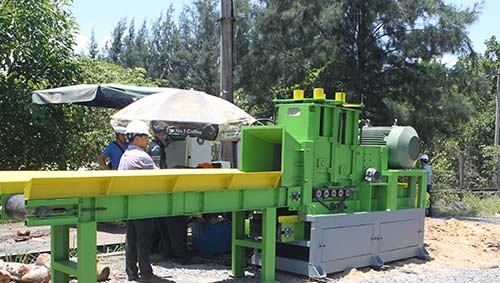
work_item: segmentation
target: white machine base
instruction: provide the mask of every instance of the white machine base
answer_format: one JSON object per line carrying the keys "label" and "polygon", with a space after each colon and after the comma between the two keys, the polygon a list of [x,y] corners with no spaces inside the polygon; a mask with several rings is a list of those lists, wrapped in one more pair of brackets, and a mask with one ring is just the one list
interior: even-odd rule
{"label": "white machine base", "polygon": [[[287,243],[277,243],[276,269],[313,277],[325,277],[330,273],[337,272],[352,268],[371,266],[377,269],[382,268],[386,262],[408,258],[417,257],[427,260],[431,258],[423,246],[424,234],[425,209],[407,209],[403,210],[338,215],[321,215],[317,216],[309,215],[303,220],[311,223],[310,236],[311,241],[302,241]],[[260,253],[256,252],[252,259],[254,264],[261,264]]]}

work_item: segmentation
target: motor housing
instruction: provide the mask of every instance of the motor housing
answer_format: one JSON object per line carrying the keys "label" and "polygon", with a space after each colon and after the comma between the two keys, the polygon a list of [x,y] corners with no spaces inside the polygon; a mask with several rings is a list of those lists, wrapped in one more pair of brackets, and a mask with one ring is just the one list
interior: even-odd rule
{"label": "motor housing", "polygon": [[363,127],[361,130],[361,145],[383,145],[388,148],[389,158],[389,168],[394,169],[409,169],[414,168],[420,151],[420,143],[418,135],[414,128],[409,126],[394,126],[390,127]]}

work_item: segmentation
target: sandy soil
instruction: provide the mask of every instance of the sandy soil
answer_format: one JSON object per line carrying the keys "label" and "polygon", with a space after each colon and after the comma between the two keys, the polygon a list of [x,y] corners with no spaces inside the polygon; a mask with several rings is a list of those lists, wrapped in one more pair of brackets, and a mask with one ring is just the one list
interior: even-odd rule
{"label": "sandy soil", "polygon": [[355,280],[366,279],[387,275],[393,273],[418,273],[424,270],[445,270],[446,267],[456,266],[471,267],[476,267],[482,269],[491,269],[500,267],[500,225],[479,222],[465,221],[454,219],[445,220],[441,219],[427,218],[425,226],[425,238],[424,242],[427,250],[435,260],[429,261],[424,261],[415,258],[389,263],[387,270],[381,271],[376,271],[370,268],[364,268],[348,270],[343,273],[334,275],[332,277],[340,280],[340,282],[347,282]]}
{"label": "sandy soil", "polygon": [[485,223],[460,221],[455,219],[450,219],[443,222],[439,222],[431,220],[426,221],[425,242],[427,249],[435,259],[435,263],[444,263],[462,265],[471,265],[483,268],[495,268],[499,266],[500,262],[500,225],[489,224]]}

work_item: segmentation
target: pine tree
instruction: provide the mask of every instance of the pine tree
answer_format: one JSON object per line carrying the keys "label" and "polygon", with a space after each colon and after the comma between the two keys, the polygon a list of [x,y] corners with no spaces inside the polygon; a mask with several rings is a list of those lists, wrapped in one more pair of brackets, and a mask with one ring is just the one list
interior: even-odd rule
{"label": "pine tree", "polygon": [[91,36],[89,46],[89,58],[93,59],[97,59],[99,53],[98,49],[98,45],[95,36],[94,28],[92,28]]}
{"label": "pine tree", "polygon": [[176,28],[175,24],[172,18],[173,10],[171,5],[164,14],[161,14],[159,18],[153,23],[149,42],[150,58],[151,65],[149,71],[148,69],[150,75],[161,80],[167,80],[172,70],[172,62],[171,58],[173,53],[173,38]]}
{"label": "pine tree", "polygon": [[220,55],[219,42],[219,25],[216,23],[220,16],[217,10],[218,1],[214,0],[208,1],[198,1],[193,4],[193,8],[190,12],[190,17],[192,21],[192,39],[194,55],[193,62],[193,66],[191,66],[192,74],[192,87],[206,91],[207,93],[219,95],[219,72],[218,63]]}
{"label": "pine tree", "polygon": [[111,62],[121,65],[123,63],[122,60],[122,53],[124,49],[123,39],[125,31],[127,28],[127,20],[124,18],[119,21],[117,25],[114,29],[112,33],[112,39],[108,52],[108,57]]}
{"label": "pine tree", "polygon": [[129,68],[133,68],[138,66],[139,61],[137,57],[137,50],[135,46],[136,35],[135,32],[134,19],[132,19],[129,26],[128,33],[123,40],[123,47],[122,60],[121,60],[124,67]]}
{"label": "pine tree", "polygon": [[150,66],[150,57],[148,45],[148,40],[149,32],[147,28],[147,24],[145,20],[144,20],[142,25],[138,32],[137,31],[137,36],[135,38],[135,44],[134,42],[136,52],[137,60],[137,66],[140,67],[144,68],[145,70],[149,70]]}

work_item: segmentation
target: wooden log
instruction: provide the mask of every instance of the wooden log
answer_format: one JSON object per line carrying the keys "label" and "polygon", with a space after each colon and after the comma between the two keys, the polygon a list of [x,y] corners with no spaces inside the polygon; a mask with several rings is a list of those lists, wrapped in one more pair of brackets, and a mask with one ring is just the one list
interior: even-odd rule
{"label": "wooden log", "polygon": [[[30,283],[50,283],[50,269],[43,265],[17,263],[15,262],[3,262],[0,266],[0,283],[6,282],[15,281]],[[49,268],[50,266],[50,254],[49,256]],[[43,264],[43,259],[41,262]]]}
{"label": "wooden log", "polygon": [[2,270],[6,271],[11,274],[11,277],[15,277],[16,279],[20,278],[25,274],[29,272],[30,270],[29,266],[25,264],[13,262],[4,262],[2,266]]}
{"label": "wooden log", "polygon": [[50,281],[50,271],[45,266],[41,266],[35,265],[30,269],[30,271],[21,277],[20,280],[21,282],[38,283],[49,283]]}
{"label": "wooden log", "polygon": [[51,266],[51,258],[50,254],[46,253],[43,253],[38,256],[35,261],[35,265],[41,266],[45,266],[46,268],[50,270]]}
{"label": "wooden log", "polygon": [[[36,259],[34,264],[25,264],[13,262],[6,262],[0,261],[0,283],[8,283],[12,281],[27,283],[50,283],[50,261],[51,259],[50,254],[40,254]],[[107,266],[101,266],[98,261],[96,266],[97,270],[97,280],[99,282],[108,280],[110,273],[110,268]]]}
{"label": "wooden log", "polygon": [[4,270],[0,270],[0,283],[9,283],[11,280],[11,274],[8,272]]}
{"label": "wooden log", "polygon": [[110,273],[110,268],[107,266],[102,267],[98,261],[97,263],[97,280],[98,282],[107,281],[109,277]]}

